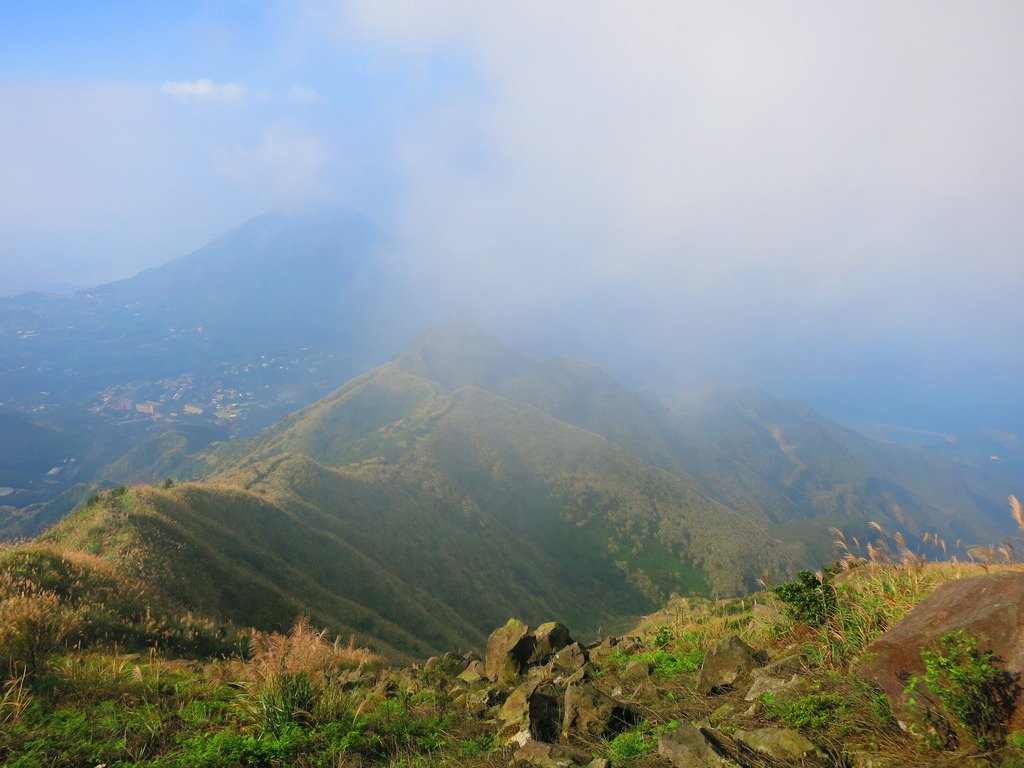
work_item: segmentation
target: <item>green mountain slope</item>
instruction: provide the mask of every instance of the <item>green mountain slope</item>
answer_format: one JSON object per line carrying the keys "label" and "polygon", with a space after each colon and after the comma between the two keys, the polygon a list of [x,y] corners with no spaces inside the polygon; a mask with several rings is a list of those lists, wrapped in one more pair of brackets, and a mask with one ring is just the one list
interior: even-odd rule
{"label": "green mountain slope", "polygon": [[354,631],[391,655],[413,656],[441,648],[478,646],[486,629],[512,612],[535,619],[564,614],[586,633],[647,611],[670,593],[736,592],[751,586],[762,570],[788,570],[809,560],[801,548],[767,541],[746,518],[706,498],[689,480],[651,466],[597,434],[558,421],[536,409],[470,386],[451,391],[390,364],[362,377],[272,429],[244,454],[236,444],[203,457],[215,470],[204,484],[136,489],[89,504],[46,534],[46,540],[97,554],[133,568],[139,579],[151,574],[180,601],[221,619],[266,628],[283,628],[300,612],[337,632]]}
{"label": "green mountain slope", "polygon": [[[401,360],[367,374],[266,432],[248,456],[230,459],[220,472],[285,453],[308,455],[327,465],[345,465],[358,474],[380,467],[416,479],[426,490],[448,496],[471,508],[494,511],[502,521],[526,526],[566,519],[580,530],[572,536],[595,535],[585,549],[605,552],[653,598],[673,591],[734,593],[752,585],[762,571],[808,559],[799,547],[778,548],[747,517],[709,499],[692,479],[652,466],[604,437],[558,420],[529,405],[512,401],[473,386],[447,391],[442,385],[404,372]],[[525,527],[522,535],[544,542],[544,529]]]}
{"label": "green mountain slope", "polygon": [[186,484],[169,489],[146,487],[105,494],[46,533],[40,540],[102,557],[133,577],[161,589],[178,603],[220,620],[263,629],[286,629],[302,613],[340,633],[355,632],[374,641],[378,647],[396,657],[420,655],[436,647],[465,647],[478,644],[479,635],[427,592],[390,575],[340,537],[339,531],[308,515],[296,514],[271,500],[238,488]]}
{"label": "green mountain slope", "polygon": [[514,614],[533,622],[562,615],[586,635],[647,611],[670,594],[730,595],[749,590],[766,571],[776,578],[832,559],[830,526],[858,535],[874,520],[910,535],[934,530],[950,540],[991,541],[998,526],[978,511],[981,495],[968,471],[912,449],[881,445],[834,425],[800,403],[783,402],[755,389],[728,392],[672,410],[630,390],[592,367],[566,360],[533,361],[458,319],[421,338],[411,350],[279,422],[259,437],[216,446],[196,456],[179,438],[148,443],[123,466],[172,467],[202,483],[132,490],[90,504],[47,533],[47,539],[121,563],[205,614],[239,624],[282,630],[300,612],[336,632],[353,632],[392,656],[412,657],[444,648],[478,646],[484,631]]}
{"label": "green mountain slope", "polygon": [[842,527],[854,534],[867,534],[869,520],[912,534],[938,532],[950,541],[993,541],[1010,534],[1004,512],[1006,495],[1014,491],[1013,473],[948,458],[919,447],[880,443],[833,423],[801,402],[782,400],[754,387],[717,391],[708,396],[681,402],[671,409],[651,397],[629,389],[591,365],[557,358],[539,362],[508,348],[466,320],[456,318],[423,337],[395,362],[405,370],[453,386],[472,384],[517,401],[526,402],[559,419],[597,433],[626,448],[648,462],[694,480],[704,494],[768,527],[774,536],[811,545],[818,560],[827,560],[833,551],[829,527]]}
{"label": "green mountain slope", "polygon": [[1009,535],[1005,513],[1005,498],[1014,488],[993,481],[969,465],[945,459],[918,447],[878,443],[829,421],[803,403],[781,400],[755,388],[744,388],[682,403],[675,410],[678,460],[715,499],[765,519],[772,534],[787,540],[799,540],[811,545],[820,559],[830,556],[833,544],[827,529],[834,526],[866,539],[870,520],[912,536],[936,531],[948,541],[993,541]]}

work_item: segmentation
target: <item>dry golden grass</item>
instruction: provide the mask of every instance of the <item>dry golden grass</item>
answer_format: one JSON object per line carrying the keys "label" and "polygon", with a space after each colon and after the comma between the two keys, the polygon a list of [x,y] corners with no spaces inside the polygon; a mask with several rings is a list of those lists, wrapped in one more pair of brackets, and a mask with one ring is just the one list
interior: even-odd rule
{"label": "dry golden grass", "polygon": [[1024,507],[1015,495],[1011,494],[1008,498],[1011,509],[1011,513],[1018,526],[1019,530],[1024,531]]}
{"label": "dry golden grass", "polygon": [[255,632],[250,633],[250,658],[246,660],[237,660],[234,666],[240,678],[257,682],[285,675],[304,673],[318,679],[329,680],[336,678],[345,671],[383,665],[384,659],[368,649],[356,647],[354,637],[343,643],[340,638],[329,639],[327,630],[317,630],[311,626],[308,617],[299,617],[288,634]]}
{"label": "dry golden grass", "polygon": [[26,688],[27,673],[23,673],[4,682],[0,694],[0,726],[12,726],[17,724],[21,719],[24,712],[31,700],[30,694]]}
{"label": "dry golden grass", "polygon": [[0,599],[0,677],[18,678],[35,672],[55,650],[59,648],[75,631],[84,619],[80,612],[66,608],[55,593],[26,590]]}

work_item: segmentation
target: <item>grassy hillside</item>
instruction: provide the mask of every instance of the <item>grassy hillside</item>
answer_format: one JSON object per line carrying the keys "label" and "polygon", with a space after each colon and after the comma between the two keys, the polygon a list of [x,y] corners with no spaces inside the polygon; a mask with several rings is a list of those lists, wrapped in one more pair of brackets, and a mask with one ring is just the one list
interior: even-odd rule
{"label": "grassy hillside", "polygon": [[132,649],[158,649],[178,655],[206,657],[237,652],[244,648],[244,640],[232,625],[214,622],[193,611],[151,580],[138,578],[119,565],[85,552],[44,542],[0,546],[0,678],[9,673],[32,671],[57,647],[118,647]]}
{"label": "grassy hillside", "polygon": [[1004,513],[1005,497],[1016,489],[1004,482],[994,483],[968,465],[943,459],[922,449],[875,442],[831,422],[800,402],[780,400],[753,387],[681,403],[675,411],[677,457],[713,498],[765,520],[771,534],[788,541],[806,541],[821,561],[832,551],[828,527],[842,527],[848,534],[867,539],[869,520],[916,535],[929,531],[938,532],[949,541],[992,541],[1011,533]]}
{"label": "grassy hillside", "polygon": [[[268,768],[332,766],[491,768],[509,765],[518,750],[502,727],[505,701],[514,701],[520,684],[558,686],[555,670],[539,666],[505,686],[479,679],[473,657],[449,654],[407,668],[385,667],[377,655],[318,631],[302,619],[283,633],[251,632],[177,612],[176,599],[129,575],[130,561],[117,563],[44,543],[0,548],[0,765],[12,768],[65,768],[102,764],[112,768]],[[659,738],[693,723],[741,768],[870,765],[948,766],[954,763],[1016,768],[1024,759],[1019,736],[960,744],[957,752],[900,728],[880,691],[852,673],[870,642],[895,625],[940,583],[1018,565],[894,562],[877,555],[829,583],[835,599],[819,624],[806,624],[777,593],[767,591],[735,599],[675,598],[622,637],[609,637],[590,645],[582,687],[615,700],[630,716],[605,733],[568,732],[563,747],[579,757],[572,765],[607,759],[612,768],[668,768],[673,764],[658,754]],[[749,683],[709,695],[699,689],[699,673],[710,650],[730,635],[739,637],[784,671],[771,692],[748,698]],[[758,754],[743,740],[764,731],[787,734],[787,744],[807,744],[816,753],[808,759]]]}
{"label": "grassy hillside", "polygon": [[426,654],[437,647],[470,647],[481,640],[478,632],[417,585],[405,583],[386,571],[315,516],[288,510],[261,495],[230,486],[184,485],[169,488],[147,487],[105,493],[45,534],[40,540],[100,556],[126,573],[169,594],[176,601],[223,621],[270,630],[287,629],[298,615],[307,615],[337,633],[357,633],[393,657],[406,658]]}
{"label": "grassy hillside", "polygon": [[[353,633],[392,658],[409,658],[450,647],[479,647],[485,631],[513,614],[534,622],[556,614],[586,636],[646,612],[672,595],[734,596],[832,557],[832,527],[864,540],[871,520],[914,536],[936,531],[947,541],[998,540],[998,526],[979,511],[985,497],[949,462],[895,446],[881,446],[830,423],[808,408],[751,389],[722,394],[671,412],[588,366],[563,360],[534,361],[477,329],[455,320],[421,339],[412,350],[284,419],[257,438],[219,445],[196,456],[196,436],[164,434],[139,446],[109,474],[174,470],[203,482],[103,494],[45,535],[45,540],[99,555],[170,592],[176,600],[224,621],[282,631],[300,613],[336,633]],[[926,487],[932,476],[948,503]]]}
{"label": "grassy hillside", "polygon": [[[760,542],[756,529],[732,511],[708,501],[676,475],[653,469],[597,435],[562,424],[532,408],[472,388],[444,394],[428,383],[393,369],[382,369],[270,433],[253,454],[227,459],[215,479],[205,483],[136,488],[103,494],[46,534],[42,539],[102,556],[144,579],[155,579],[178,600],[221,619],[268,629],[282,629],[301,613],[337,633],[354,633],[390,656],[407,658],[450,647],[480,647],[484,631],[514,613],[535,621],[549,615],[563,615],[586,634],[644,612],[673,592],[737,591],[752,583],[763,570],[789,570],[802,561],[800,550]],[[308,454],[340,461],[334,440],[345,437],[351,403],[364,438],[344,441],[346,465],[327,467]],[[394,422],[396,412],[412,412],[412,417]],[[422,399],[410,408],[410,392]]]}
{"label": "grassy hillside", "polygon": [[608,559],[642,591],[655,600],[674,592],[735,593],[751,586],[764,570],[783,571],[810,560],[798,545],[788,547],[769,540],[748,518],[707,498],[690,478],[648,465],[626,449],[590,431],[564,423],[527,404],[515,402],[473,386],[447,391],[437,382],[413,376],[394,363],[357,379],[331,396],[285,420],[261,438],[248,456],[227,458],[218,475],[236,481],[234,473],[256,459],[264,462],[282,454],[307,455],[361,477],[406,477],[426,493],[446,497],[470,511],[491,514],[524,541],[529,541],[576,567],[566,571],[590,572],[601,559]]}

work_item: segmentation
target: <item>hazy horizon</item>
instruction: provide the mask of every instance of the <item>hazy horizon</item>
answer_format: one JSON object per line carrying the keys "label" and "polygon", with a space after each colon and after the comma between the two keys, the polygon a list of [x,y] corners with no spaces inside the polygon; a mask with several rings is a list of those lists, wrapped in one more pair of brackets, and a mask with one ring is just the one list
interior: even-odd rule
{"label": "hazy horizon", "polygon": [[668,388],[746,382],[805,399],[826,413],[946,430],[988,427],[1024,431],[1019,381],[1024,377],[1024,150],[1018,136],[1024,113],[1024,6],[1013,2],[699,4],[525,3],[496,8],[461,2],[379,4],[367,2],[270,3],[260,8],[192,2],[159,9],[114,3],[92,10],[41,3],[9,10],[0,44],[0,165],[6,180],[0,210],[0,293],[63,283],[86,286],[118,279],[185,255],[254,215],[300,201],[323,200],[360,210],[401,241],[409,273],[447,303],[479,306],[485,322],[537,354],[573,353]]}

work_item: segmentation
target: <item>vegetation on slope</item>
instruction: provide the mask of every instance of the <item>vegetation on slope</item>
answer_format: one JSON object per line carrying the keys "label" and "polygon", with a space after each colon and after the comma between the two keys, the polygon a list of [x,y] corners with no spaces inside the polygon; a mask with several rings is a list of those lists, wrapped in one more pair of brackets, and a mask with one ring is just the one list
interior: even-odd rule
{"label": "vegetation on slope", "polygon": [[606,558],[646,597],[657,602],[673,592],[735,594],[751,587],[764,569],[782,571],[810,560],[799,545],[764,540],[762,529],[745,516],[709,499],[691,479],[650,465],[609,439],[558,420],[529,405],[512,401],[473,386],[449,392],[436,383],[410,374],[394,363],[354,380],[333,395],[284,420],[255,443],[249,456],[207,456],[210,467],[219,467],[218,476],[236,482],[240,476],[251,476],[253,460],[266,462],[285,454],[303,454],[329,466],[341,466],[346,473],[380,482],[379,477],[404,478],[428,498],[439,496],[477,514],[491,514],[514,534],[574,563],[577,549],[593,568],[594,552]]}
{"label": "vegetation on slope", "polygon": [[[493,719],[502,699],[474,698],[456,675],[466,662],[451,654],[411,668],[385,668],[381,658],[300,622],[284,633],[245,632],[192,619],[191,634],[135,631],[158,623],[164,598],[95,557],[40,544],[5,548],[0,554],[0,611],[7,629],[0,642],[6,660],[0,704],[0,765],[64,767],[105,764],[110,768],[151,766],[205,768],[236,766],[506,766],[513,752]],[[829,581],[832,597],[821,616],[804,611],[799,584],[813,595],[823,582],[795,582],[789,590],[770,590],[739,599],[676,598],[621,639],[597,642],[590,647],[591,685],[628,705],[640,717],[608,738],[581,738],[572,744],[589,757],[607,758],[614,768],[667,768],[670,764],[657,754],[658,736],[688,722],[702,724],[718,735],[721,747],[744,766],[787,765],[797,761],[760,757],[739,747],[739,738],[760,728],[786,728],[810,740],[819,751],[819,766],[869,760],[874,764],[946,765],[950,754],[938,744],[900,729],[879,692],[850,673],[868,646],[942,582],[1005,566],[889,560],[876,545],[875,555],[848,562],[850,572]],[[710,697],[697,693],[698,673],[707,652],[725,637],[737,635],[774,659],[797,659],[800,684],[747,702],[744,688]],[[108,632],[75,635],[74,622],[11,623],[13,599],[25,594],[53,618],[88,610],[106,612]],[[1017,766],[1024,757],[1015,736],[982,746],[987,764]],[[9,627],[32,627],[31,636],[42,638],[32,662]],[[196,637],[242,640],[234,648],[197,645]]]}
{"label": "vegetation on slope", "polygon": [[168,486],[119,489],[101,494],[40,539],[100,556],[133,577],[158,587],[178,602],[224,621],[267,630],[285,630],[297,615],[304,614],[337,633],[358,633],[393,658],[409,658],[425,654],[437,647],[469,647],[479,642],[481,635],[419,586],[402,582],[346,541],[343,530],[331,528],[313,515],[291,512],[257,493],[230,486],[180,484]]}

